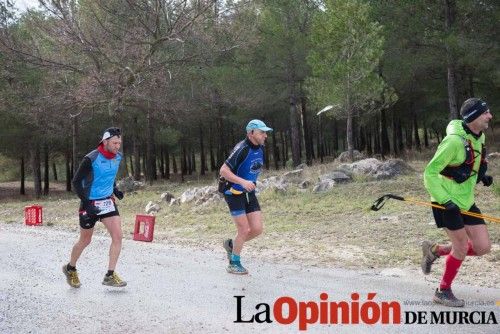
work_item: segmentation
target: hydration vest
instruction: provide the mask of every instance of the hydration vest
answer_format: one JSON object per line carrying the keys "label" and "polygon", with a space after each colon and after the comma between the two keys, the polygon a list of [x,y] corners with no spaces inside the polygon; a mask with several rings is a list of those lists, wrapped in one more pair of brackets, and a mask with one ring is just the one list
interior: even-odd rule
{"label": "hydration vest", "polygon": [[[474,150],[470,141],[462,137],[461,138],[464,144],[465,152],[465,158],[464,162],[460,165],[456,166],[448,166],[443,169],[440,174],[447,177],[452,179],[459,184],[464,182],[469,179],[472,175],[478,174],[477,182],[481,181],[485,174],[487,169],[486,152],[483,144],[481,152]],[[480,156],[481,158],[480,165],[478,170],[476,172],[473,168],[475,161],[475,159]],[[479,155],[475,155],[476,152]]]}

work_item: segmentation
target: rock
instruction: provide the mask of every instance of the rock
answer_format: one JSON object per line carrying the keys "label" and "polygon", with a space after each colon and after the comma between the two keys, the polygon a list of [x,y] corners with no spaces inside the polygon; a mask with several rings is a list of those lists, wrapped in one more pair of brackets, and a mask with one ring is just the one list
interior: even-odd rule
{"label": "rock", "polygon": [[367,175],[374,174],[381,164],[381,162],[376,159],[372,158],[368,158],[351,164],[343,164],[339,166],[339,170],[350,176],[355,175]]}
{"label": "rock", "polygon": [[194,205],[199,205],[209,200],[219,200],[223,198],[218,191],[216,186],[205,186],[207,187],[196,188],[192,188],[185,191],[180,197],[180,204],[188,203],[194,201]]}
{"label": "rock", "polygon": [[325,180],[331,180],[336,181],[334,182],[338,184],[345,183],[352,181],[351,177],[350,177],[346,174],[344,172],[338,171],[333,171],[333,172],[326,174],[320,176],[319,179],[320,181]]}
{"label": "rock", "polygon": [[281,182],[276,176],[274,176],[264,179],[262,179],[262,181],[257,180],[256,191],[257,194]]}
{"label": "rock", "polygon": [[182,204],[193,201],[195,199],[196,193],[196,188],[186,190],[184,193],[181,194],[180,199],[180,203]]}
{"label": "rock", "polygon": [[302,163],[298,165],[295,169],[304,169],[308,167],[306,163]]}
{"label": "rock", "polygon": [[[335,160],[335,161],[340,162],[350,162],[348,151],[344,151],[346,152],[342,152]],[[360,152],[357,150],[353,150],[353,161],[357,161],[363,159],[364,157],[364,155]]]}
{"label": "rock", "polygon": [[161,209],[160,205],[152,201],[149,201],[145,208],[145,212],[148,214],[152,214],[153,215],[159,212]]}
{"label": "rock", "polygon": [[373,158],[367,158],[369,159],[364,159],[351,164],[343,164],[339,166],[339,170],[350,176],[366,176],[375,180],[388,179],[397,176],[407,174],[413,171],[411,167],[401,159],[390,159],[384,162],[378,160]]}
{"label": "rock", "polygon": [[165,193],[162,193],[160,197],[161,199],[162,200],[168,203],[171,203],[171,200],[175,197],[172,194],[168,192],[163,192]]}
{"label": "rock", "polygon": [[311,182],[310,180],[305,180],[303,181],[297,186],[301,189],[306,189],[310,187],[312,183]]}
{"label": "rock", "polygon": [[180,198],[172,198],[170,202],[169,206],[178,205],[180,205]]}
{"label": "rock", "polygon": [[282,183],[287,183],[300,184],[303,180],[303,169],[295,169],[297,170],[290,171],[283,174],[280,179]]}
{"label": "rock", "polygon": [[274,192],[281,194],[286,194],[287,190],[287,184],[283,183],[277,183],[273,185],[269,188],[274,190]]}
{"label": "rock", "polygon": [[336,182],[330,179],[320,180],[314,187],[313,190],[314,193],[323,192],[332,189]]}
{"label": "rock", "polygon": [[374,176],[375,180],[387,179],[392,178],[396,176],[408,174],[414,170],[411,167],[401,159],[391,159],[382,163],[377,170]]}
{"label": "rock", "polygon": [[127,177],[117,182],[117,186],[121,191],[126,192],[131,192],[135,191],[144,187],[146,185],[142,182],[133,180],[133,177]]}

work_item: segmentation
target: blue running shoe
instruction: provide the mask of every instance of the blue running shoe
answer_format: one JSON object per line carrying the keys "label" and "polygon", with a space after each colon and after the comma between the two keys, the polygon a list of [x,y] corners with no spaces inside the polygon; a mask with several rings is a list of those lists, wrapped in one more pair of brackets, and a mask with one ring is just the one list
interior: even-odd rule
{"label": "blue running shoe", "polygon": [[227,272],[233,274],[240,275],[244,275],[248,274],[248,271],[242,266],[240,262],[232,262],[232,260],[227,268]]}

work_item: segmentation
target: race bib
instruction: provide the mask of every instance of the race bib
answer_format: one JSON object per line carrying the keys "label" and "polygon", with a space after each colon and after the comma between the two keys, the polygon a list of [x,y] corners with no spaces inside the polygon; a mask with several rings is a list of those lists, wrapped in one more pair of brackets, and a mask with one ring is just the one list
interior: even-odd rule
{"label": "race bib", "polygon": [[99,215],[103,215],[113,211],[115,211],[115,207],[114,202],[110,199],[106,199],[104,200],[98,200],[94,202],[94,206],[98,208],[100,210]]}

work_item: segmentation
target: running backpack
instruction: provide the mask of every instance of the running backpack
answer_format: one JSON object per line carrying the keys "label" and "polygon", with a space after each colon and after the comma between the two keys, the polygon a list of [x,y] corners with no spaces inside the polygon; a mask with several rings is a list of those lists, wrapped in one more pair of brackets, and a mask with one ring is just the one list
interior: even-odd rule
{"label": "running backpack", "polygon": [[[485,174],[487,170],[486,151],[484,145],[480,154],[479,151],[474,150],[470,140],[461,137],[464,144],[465,152],[465,161],[461,165],[455,166],[448,166],[443,169],[440,174],[452,179],[459,184],[464,182],[472,176],[478,174],[477,182],[481,181]],[[477,172],[473,169],[475,160],[479,155],[481,159],[480,166]],[[475,155],[476,152],[478,155]]]}

